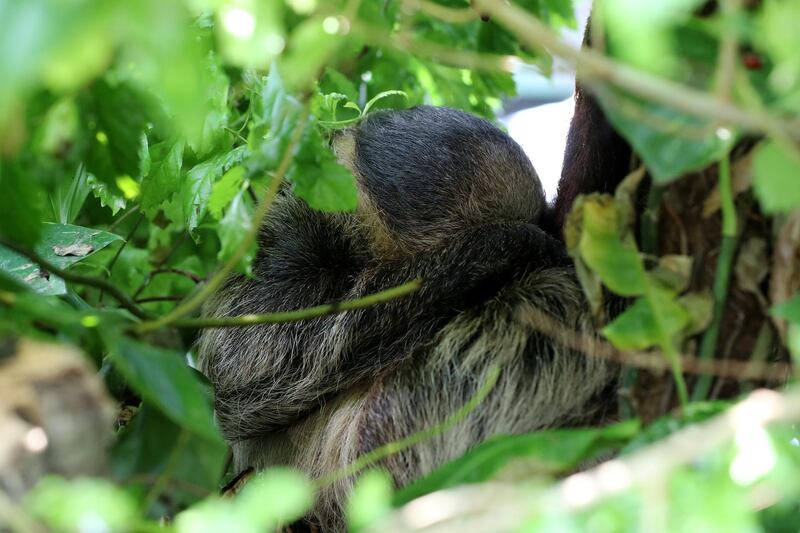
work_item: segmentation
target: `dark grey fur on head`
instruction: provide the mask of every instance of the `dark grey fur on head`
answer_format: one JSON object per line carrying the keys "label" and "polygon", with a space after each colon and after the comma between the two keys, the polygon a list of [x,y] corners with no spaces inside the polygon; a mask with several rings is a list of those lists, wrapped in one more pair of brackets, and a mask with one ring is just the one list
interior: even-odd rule
{"label": "dark grey fur on head", "polygon": [[[616,369],[559,344],[535,330],[527,319],[534,310],[545,314],[568,329],[591,334],[591,320],[562,243],[535,225],[545,203],[537,177],[518,146],[506,135],[484,121],[458,111],[424,106],[410,110],[377,113],[335,141],[340,159],[357,172],[362,204],[357,213],[327,214],[314,211],[285,190],[275,202],[262,228],[253,279],[234,275],[205,306],[205,315],[226,316],[288,310],[364,296],[418,278],[425,280],[421,291],[377,306],[301,322],[204,331],[200,341],[199,364],[214,386],[217,419],[233,449],[236,468],[290,465],[316,478],[338,470],[370,450],[441,423],[476,394],[494,364],[501,365],[501,377],[485,401],[446,433],[385,459],[381,464],[403,486],[493,435],[525,432],[584,421],[598,412],[596,400],[616,378]],[[353,480],[347,477],[322,491],[308,519],[329,532],[343,529],[342,507]]]}
{"label": "dark grey fur on head", "polygon": [[419,243],[428,245],[449,237],[451,233],[467,226],[493,222],[537,222],[546,205],[540,181],[532,165],[520,146],[506,134],[487,121],[459,110],[443,107],[420,106],[406,110],[378,112],[368,116],[355,130],[355,158],[353,170],[359,177],[364,191],[377,208],[387,228],[401,244],[416,250]]}

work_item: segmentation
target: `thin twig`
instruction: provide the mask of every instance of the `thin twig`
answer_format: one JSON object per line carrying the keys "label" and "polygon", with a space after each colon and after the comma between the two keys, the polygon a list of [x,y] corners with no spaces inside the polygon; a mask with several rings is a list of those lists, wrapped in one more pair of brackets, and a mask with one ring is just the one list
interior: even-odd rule
{"label": "thin twig", "polygon": [[412,293],[419,289],[421,285],[421,280],[415,280],[404,284],[357,299],[321,305],[303,309],[281,312],[245,315],[230,317],[188,319],[175,321],[172,326],[182,328],[218,328],[241,327],[271,323],[283,323],[304,320],[372,306]]}
{"label": "thin twig", "polygon": [[442,64],[461,68],[499,72],[512,72],[516,62],[521,62],[512,56],[480,53],[458,50],[448,46],[420,39],[408,32],[399,32],[392,34],[388,34],[383,30],[375,28],[357,21],[352,21],[351,33],[370,43],[375,46],[400,49],[417,56],[434,60]]}
{"label": "thin twig", "polygon": [[139,212],[140,206],[136,205],[124,213],[116,220],[112,222],[107,231],[112,232],[120,224],[130,216],[135,213]]}
{"label": "thin twig", "polygon": [[128,310],[135,316],[142,319],[146,319],[150,316],[144,311],[129,297],[113,284],[104,279],[76,274],[60,268],[54,265],[31,250],[27,249],[4,237],[0,237],[0,244],[9,248],[31,260],[44,270],[72,283],[98,288],[106,292]]}
{"label": "thin twig", "polygon": [[167,326],[181,319],[199,307],[225,280],[229,273],[233,271],[255,241],[263,221],[279,189],[285,175],[293,159],[293,151],[305,129],[308,112],[305,106],[303,112],[290,138],[280,162],[261,201],[255,211],[251,221],[251,226],[241,243],[231,256],[200,290],[191,295],[168,314],[155,320],[141,323],[134,328],[137,333],[143,333]]}
{"label": "thin twig", "polygon": [[158,296],[139,298],[134,301],[138,304],[170,301],[179,301],[183,299],[183,296],[175,295],[166,295],[162,296]]}
{"label": "thin twig", "polygon": [[[604,341],[592,335],[566,328],[549,316],[539,310],[527,309],[524,313],[520,313],[519,318],[525,324],[557,341],[561,345],[591,357],[596,357],[618,364],[658,371],[670,370],[672,366],[665,356],[659,352],[621,351]],[[780,362],[771,363],[750,361],[722,360],[718,359],[705,360],[687,355],[678,355],[683,372],[689,374],[707,374],[739,380],[748,379],[761,379],[775,383],[784,383],[791,374],[791,368],[788,364]]]}
{"label": "thin twig", "polygon": [[[136,221],[106,267],[107,276],[110,278],[113,267],[121,255],[122,252],[132,238],[136,230],[137,230],[143,219],[144,215],[140,214]],[[104,293],[101,289],[98,299],[98,303],[101,303],[104,295]]]}
{"label": "thin twig", "polygon": [[488,0],[475,0],[476,5],[517,36],[520,41],[531,47],[543,48],[576,66],[578,79],[588,84],[610,83],[648,100],[662,104],[692,115],[706,118],[741,127],[752,132],[787,135],[794,139],[800,139],[800,125],[797,121],[787,122],[759,110],[745,110],[705,93],[667,79],[649,74],[612,60],[593,50],[576,48],[562,39],[546,25],[523,9],[511,3]]}
{"label": "thin twig", "polygon": [[451,7],[425,0],[403,0],[403,6],[413,11],[418,11],[427,15],[452,24],[464,24],[479,19],[480,15],[473,8],[469,7],[460,8],[456,7]]}

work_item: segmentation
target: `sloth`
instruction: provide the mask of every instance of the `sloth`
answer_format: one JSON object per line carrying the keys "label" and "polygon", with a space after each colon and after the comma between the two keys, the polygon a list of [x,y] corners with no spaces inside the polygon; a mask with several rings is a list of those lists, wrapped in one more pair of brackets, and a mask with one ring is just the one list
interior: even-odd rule
{"label": "sloth", "polygon": [[[498,367],[498,379],[481,403],[446,430],[379,461],[398,487],[406,485],[493,436],[582,424],[602,418],[618,376],[617,367],[559,344],[530,326],[530,311],[540,312],[570,331],[593,334],[592,321],[560,235],[565,201],[549,207],[532,164],[511,137],[484,120],[452,108],[421,106],[410,109],[377,112],[333,137],[332,146],[339,159],[356,177],[360,205],[354,213],[323,213],[311,209],[286,188],[278,195],[261,229],[252,278],[233,275],[205,306],[204,314],[217,317],[290,310],[362,297],[419,278],[422,287],[412,294],[370,307],[299,322],[204,330],[199,341],[199,366],[214,386],[216,419],[232,448],[236,471],[288,464],[315,479],[331,475],[369,451],[440,425],[474,397]],[[323,488],[306,520],[326,532],[344,529],[342,508],[354,480],[348,476]],[[564,185],[565,198],[586,190],[580,184]]]}

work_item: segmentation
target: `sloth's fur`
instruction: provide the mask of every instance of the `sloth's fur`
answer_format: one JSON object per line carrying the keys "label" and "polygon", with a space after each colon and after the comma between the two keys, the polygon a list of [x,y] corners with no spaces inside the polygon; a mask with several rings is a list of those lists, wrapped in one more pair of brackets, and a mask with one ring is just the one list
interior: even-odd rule
{"label": "sloth's fur", "polygon": [[[313,210],[284,190],[263,225],[253,278],[233,277],[204,308],[207,315],[222,316],[288,310],[363,296],[419,277],[425,280],[421,291],[371,308],[302,322],[205,331],[201,337],[200,365],[215,387],[217,420],[233,448],[236,469],[287,464],[319,478],[351,463],[361,454],[441,423],[474,396],[496,363],[502,373],[487,398],[457,425],[438,436],[389,457],[381,463],[401,487],[494,435],[519,433],[579,423],[597,415],[597,398],[616,380],[616,368],[563,347],[532,329],[526,315],[530,309],[545,313],[570,330],[591,332],[586,306],[561,242],[537,227],[546,207],[538,177],[522,151],[509,137],[485,121],[452,109],[420,107],[409,110],[378,113],[337,138],[334,144],[341,161],[355,172],[362,201],[356,214],[324,214]],[[344,479],[323,490],[308,520],[331,532],[343,529],[342,507],[353,479]]]}

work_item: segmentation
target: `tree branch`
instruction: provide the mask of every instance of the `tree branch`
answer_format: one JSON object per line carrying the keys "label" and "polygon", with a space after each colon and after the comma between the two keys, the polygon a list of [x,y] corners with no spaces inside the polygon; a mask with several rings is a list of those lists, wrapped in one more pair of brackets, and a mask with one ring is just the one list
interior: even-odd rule
{"label": "tree branch", "polygon": [[752,132],[766,133],[800,139],[800,123],[783,121],[759,110],[744,110],[705,93],[666,79],[654,76],[609,59],[594,50],[577,48],[566,42],[548,27],[526,11],[511,3],[488,0],[475,0],[475,5],[515,34],[520,41],[532,47],[544,48],[576,66],[578,78],[590,85],[597,83],[610,83],[639,96],[695,116],[716,120],[726,125],[735,125]]}

